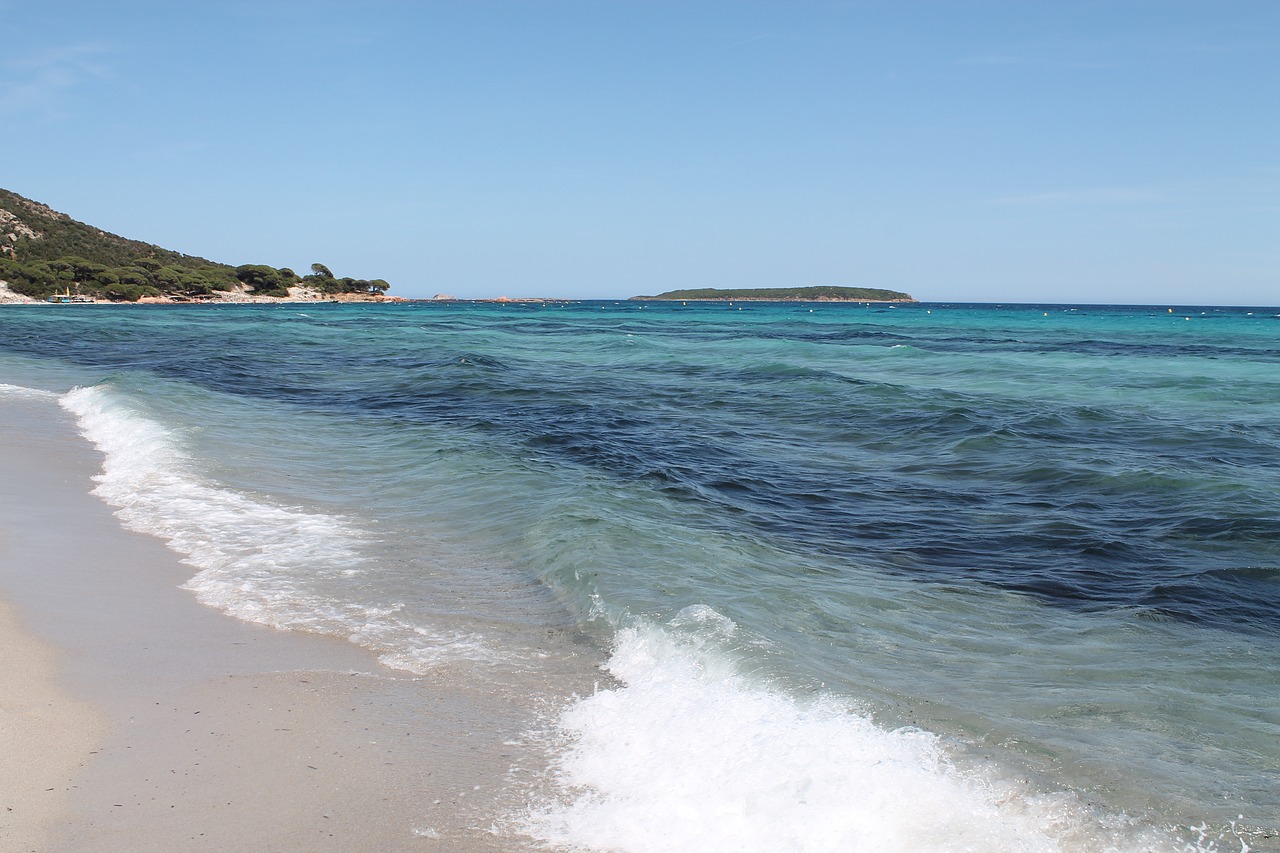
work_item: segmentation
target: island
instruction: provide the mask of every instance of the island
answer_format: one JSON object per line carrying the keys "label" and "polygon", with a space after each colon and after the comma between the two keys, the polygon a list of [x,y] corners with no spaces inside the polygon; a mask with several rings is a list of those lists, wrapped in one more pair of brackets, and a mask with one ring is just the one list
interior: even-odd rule
{"label": "island", "polygon": [[634,296],[631,300],[692,301],[788,301],[811,302],[886,302],[899,303],[916,301],[910,294],[886,289],[832,286],[811,286],[809,287],[738,289],[724,289],[708,288],[675,290],[652,296]]}
{"label": "island", "polygon": [[325,264],[312,263],[310,275],[299,275],[291,269],[259,264],[233,266],[181,253],[106,232],[11,191],[0,189],[0,302],[190,302],[383,301],[390,285],[383,279],[370,280],[336,276]]}

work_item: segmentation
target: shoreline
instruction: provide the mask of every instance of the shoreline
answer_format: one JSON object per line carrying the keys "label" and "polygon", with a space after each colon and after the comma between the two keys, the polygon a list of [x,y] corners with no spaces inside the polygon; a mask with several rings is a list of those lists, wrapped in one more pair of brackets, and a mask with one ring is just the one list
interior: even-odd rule
{"label": "shoreline", "polygon": [[26,753],[12,753],[0,778],[6,798],[0,831],[7,849],[58,851],[125,849],[137,851],[260,849],[287,851],[414,850],[501,851],[532,849],[527,838],[493,829],[525,806],[547,764],[546,754],[527,739],[541,722],[523,694],[479,683],[463,665],[449,666],[421,677],[385,667],[371,653],[340,638],[288,632],[236,620],[203,605],[179,586],[192,573],[160,540],[123,530],[107,505],[88,492],[102,459],[51,397],[0,396],[0,427],[10,438],[0,449],[0,590],[0,629],[8,629],[3,731],[21,731]]}
{"label": "shoreline", "polygon": [[403,297],[367,294],[323,294],[304,288],[292,288],[290,295],[285,297],[255,296],[250,292],[227,291],[210,298],[193,298],[160,296],[144,297],[134,302],[103,299],[92,297],[78,297],[74,303],[62,303],[30,297],[12,292],[4,281],[0,281],[0,305],[60,305],[64,304],[99,305],[133,305],[148,304],[171,305],[228,304],[313,304],[336,303],[396,303],[413,301]]}

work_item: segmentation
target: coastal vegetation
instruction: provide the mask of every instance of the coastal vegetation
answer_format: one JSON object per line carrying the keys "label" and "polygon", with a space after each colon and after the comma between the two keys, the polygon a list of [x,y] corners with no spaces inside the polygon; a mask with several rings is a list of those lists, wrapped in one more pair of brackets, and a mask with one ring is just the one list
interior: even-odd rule
{"label": "coastal vegetation", "polygon": [[812,286],[808,287],[737,289],[724,289],[708,288],[675,290],[652,296],[636,296],[631,299],[642,300],[726,301],[731,300],[758,301],[806,301],[909,302],[916,301],[910,294],[886,289],[832,286]]}
{"label": "coastal vegetation", "polygon": [[41,300],[64,292],[113,301],[135,301],[147,297],[186,300],[209,299],[235,292],[250,293],[254,296],[286,297],[291,287],[301,286],[323,295],[361,294],[382,295],[390,286],[384,279],[369,280],[335,276],[324,264],[313,264],[309,275],[302,276],[290,269],[258,264],[232,266],[125,238],[86,224],[11,191],[0,189],[0,282],[7,282],[10,291]]}

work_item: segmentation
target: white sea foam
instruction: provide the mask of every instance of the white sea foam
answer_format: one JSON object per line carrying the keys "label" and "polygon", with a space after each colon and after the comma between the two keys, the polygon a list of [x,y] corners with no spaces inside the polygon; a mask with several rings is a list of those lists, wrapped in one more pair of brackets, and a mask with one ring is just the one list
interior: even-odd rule
{"label": "white sea foam", "polygon": [[1125,819],[1100,817],[1072,795],[1037,793],[1027,785],[1003,778],[995,768],[958,768],[938,736],[915,728],[888,729],[833,697],[803,701],[744,679],[701,636],[687,632],[689,620],[705,620],[711,632],[723,630],[723,617],[705,612],[683,614],[677,631],[652,626],[621,631],[609,667],[622,686],[601,691],[572,705],[559,721],[572,744],[557,766],[564,800],[531,813],[524,830],[552,845],[629,853],[835,851],[978,851],[1027,852],[1185,850],[1163,834],[1133,826]]}
{"label": "white sea foam", "polygon": [[460,658],[488,661],[495,656],[477,636],[458,632],[437,632],[399,616],[399,605],[371,604],[317,593],[316,584],[359,573],[363,562],[357,546],[363,532],[346,518],[282,505],[236,491],[202,478],[177,434],[135,411],[101,386],[74,389],[60,398],[61,405],[76,416],[81,430],[106,456],[94,493],[111,505],[126,528],[159,537],[198,571],[185,585],[202,602],[237,617],[283,629],[296,629],[340,635],[379,653],[388,665],[422,673],[441,662]]}
{"label": "white sea foam", "polygon": [[8,384],[4,383],[0,383],[0,396],[35,399],[53,399],[58,396],[53,392]]}

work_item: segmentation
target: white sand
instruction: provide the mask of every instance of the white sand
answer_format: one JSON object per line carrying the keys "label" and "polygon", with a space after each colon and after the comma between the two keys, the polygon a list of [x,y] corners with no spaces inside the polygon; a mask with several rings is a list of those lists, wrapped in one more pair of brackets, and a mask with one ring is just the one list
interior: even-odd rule
{"label": "white sand", "polygon": [[40,851],[51,827],[66,820],[68,796],[77,775],[106,737],[107,719],[101,711],[68,695],[56,681],[56,653],[25,631],[12,607],[0,600],[0,743],[5,751],[0,766],[0,845],[5,850]]}

